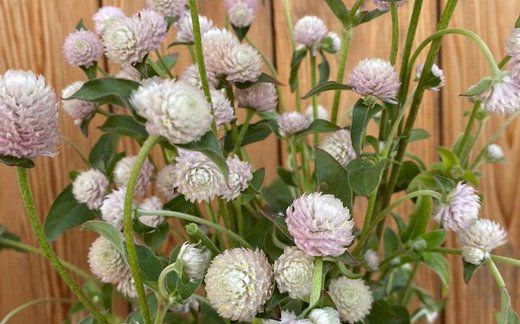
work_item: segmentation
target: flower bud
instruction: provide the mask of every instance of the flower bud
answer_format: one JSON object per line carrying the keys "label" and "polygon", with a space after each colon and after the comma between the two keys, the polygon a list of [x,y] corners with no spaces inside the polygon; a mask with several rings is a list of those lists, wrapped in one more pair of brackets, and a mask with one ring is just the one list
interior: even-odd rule
{"label": "flower bud", "polygon": [[199,280],[203,279],[211,258],[211,252],[205,247],[200,248],[195,244],[184,243],[179,253],[178,259],[182,260],[183,264],[183,268],[188,277],[192,280]]}

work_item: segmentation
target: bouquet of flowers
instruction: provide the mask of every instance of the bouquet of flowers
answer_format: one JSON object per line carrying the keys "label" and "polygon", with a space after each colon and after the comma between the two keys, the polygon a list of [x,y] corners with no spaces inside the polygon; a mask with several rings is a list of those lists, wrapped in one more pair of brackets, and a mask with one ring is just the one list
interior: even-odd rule
{"label": "bouquet of flowers", "polygon": [[[82,69],[89,80],[74,82],[63,90],[60,102],[43,77],[28,71],[9,70],[0,76],[0,161],[15,167],[28,218],[42,250],[26,245],[6,229],[0,229],[0,247],[40,253],[47,258],[78,300],[70,312],[85,312],[83,323],[227,323],[231,321],[261,323],[408,323],[424,318],[432,322],[443,305],[415,282],[417,267],[422,264],[435,272],[445,289],[451,282],[446,254],[461,255],[466,282],[479,267],[488,267],[502,296],[496,315],[497,323],[519,323],[496,263],[520,267],[519,260],[491,253],[506,242],[506,231],[497,223],[479,216],[481,199],[477,192],[481,164],[504,162],[504,153],[494,142],[520,113],[520,20],[505,44],[507,56],[498,63],[483,40],[470,30],[447,28],[458,1],[446,0],[436,32],[414,46],[423,0],[408,1],[413,8],[403,49],[399,49],[398,14],[404,0],[356,0],[350,9],[340,0],[323,0],[342,24],[340,33],[331,32],[319,17],[305,15],[292,24],[289,0],[284,0],[293,51],[289,79],[281,81],[273,63],[246,36],[262,4],[256,0],[226,0],[228,28],[216,27],[210,19],[199,15],[196,0],[148,0],[148,7],[128,17],[116,7],[103,7],[92,17],[96,29],[90,32],[81,21],[63,43],[65,61]],[[425,91],[439,91],[446,85],[443,71],[435,64],[443,38],[458,34],[475,42],[489,65],[489,74],[462,94],[474,103],[465,130],[451,147],[437,147],[439,162],[428,165],[407,150],[409,142],[427,139],[426,131],[414,127]],[[29,186],[27,169],[35,166],[34,158],[54,156],[61,141],[58,123],[58,105],[87,137],[91,118],[103,114],[102,135],[85,160],[87,168],[70,172],[71,183],[55,200],[42,225],[39,219]],[[388,14],[393,18],[392,45],[388,58],[365,58],[347,74],[346,66],[352,35],[360,24],[376,23],[378,17]],[[57,257],[50,244],[64,232],[76,226],[99,234],[87,254],[91,274]],[[244,147],[276,135],[287,155],[275,181],[265,184],[263,167],[252,165]],[[497,114],[510,116],[482,148],[478,143],[485,121]],[[178,46],[188,47],[193,63],[180,76],[171,73],[177,57],[172,51]],[[141,145],[137,156],[118,151],[118,143],[124,136]],[[113,300],[123,298],[132,306],[127,318],[120,318],[112,311]],[[301,62],[309,60],[312,89],[300,89]],[[296,111],[286,110],[280,88],[289,86],[296,97]],[[340,109],[340,96],[346,91],[356,92],[360,98],[350,109]],[[334,101],[329,110],[317,104],[320,93],[334,91]],[[102,55],[121,68],[117,74],[108,74],[99,63]],[[457,248],[444,247],[447,232],[455,232],[460,244]],[[340,66],[331,78],[328,60],[335,54]],[[413,213],[403,215],[397,207],[405,203],[413,205]],[[170,235],[186,242],[173,247],[167,243]],[[163,47],[169,32],[176,32],[175,42]],[[312,98],[312,106],[302,112],[302,99]],[[70,275],[76,272],[82,279],[82,286]],[[237,118],[237,109],[245,110],[245,118]],[[416,61],[422,52],[427,53],[425,62]]]}

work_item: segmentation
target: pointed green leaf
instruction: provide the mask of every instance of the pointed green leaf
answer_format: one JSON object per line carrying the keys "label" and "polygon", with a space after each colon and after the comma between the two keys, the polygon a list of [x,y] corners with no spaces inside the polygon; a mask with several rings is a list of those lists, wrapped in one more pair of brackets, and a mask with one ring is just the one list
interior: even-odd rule
{"label": "pointed green leaf", "polygon": [[289,82],[291,91],[294,92],[296,89],[296,83],[298,79],[298,73],[300,66],[308,51],[306,47],[303,48],[299,49],[298,49],[293,53],[291,61],[291,65]]}
{"label": "pointed green leaf", "polygon": [[433,211],[433,206],[432,197],[422,196],[417,199],[414,212],[410,216],[410,218],[408,226],[401,236],[401,241],[406,242],[409,240],[414,239],[423,234],[426,230],[428,223]]}
{"label": "pointed green leaf", "polygon": [[122,233],[113,226],[105,221],[96,220],[92,220],[83,224],[81,228],[82,230],[93,231],[97,233],[112,243],[115,248],[123,255],[126,256],[126,251],[125,247]]}
{"label": "pointed green leaf", "polygon": [[337,131],[341,129],[340,127],[328,121],[321,119],[317,119],[312,122],[307,129],[301,132],[296,134],[297,137],[299,137],[311,134],[320,133],[329,133]]}
{"label": "pointed green leaf", "polygon": [[125,79],[109,78],[102,78],[86,81],[81,88],[69,98],[64,98],[65,100],[70,99],[76,99],[103,104],[111,104],[123,107],[130,108],[131,106],[129,102],[132,92],[136,90],[141,85],[137,82]]}
{"label": "pointed green leaf", "polygon": [[302,99],[306,99],[323,92],[329,91],[344,90],[351,90],[352,88],[350,85],[346,84],[339,83],[335,81],[326,81],[328,82],[323,82],[319,84],[302,97]]}
{"label": "pointed green leaf", "polygon": [[130,116],[124,115],[115,115],[107,118],[106,122],[99,128],[104,132],[115,134],[118,134],[123,136],[127,136],[136,140],[140,143],[142,143],[148,138],[148,134],[144,126],[138,123],[135,119]]}
{"label": "pointed green leaf", "polygon": [[366,105],[363,99],[359,99],[356,103],[353,109],[351,129],[351,133],[352,143],[354,149],[359,156],[362,152],[364,143],[364,139],[367,127],[370,120],[381,108],[381,107],[377,105],[370,107]]}
{"label": "pointed green leaf", "polygon": [[331,155],[321,149],[317,148],[315,153],[316,159],[316,174],[319,186],[321,192],[331,194],[342,201],[345,206],[352,210],[353,193],[348,184],[348,173]]}

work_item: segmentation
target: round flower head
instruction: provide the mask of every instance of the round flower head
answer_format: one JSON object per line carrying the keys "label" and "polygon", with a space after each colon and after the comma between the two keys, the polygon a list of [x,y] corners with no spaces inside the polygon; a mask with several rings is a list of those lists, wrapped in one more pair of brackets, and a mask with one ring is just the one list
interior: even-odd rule
{"label": "round flower head", "polygon": [[107,25],[111,23],[114,19],[126,17],[125,16],[124,12],[119,8],[111,6],[103,6],[93,15],[92,19],[95,24],[95,29],[98,34],[102,34]]}
{"label": "round flower head", "polygon": [[471,225],[478,217],[480,209],[480,199],[474,188],[464,183],[460,182],[452,192],[448,195],[446,203],[442,203],[438,208],[434,217],[437,222],[446,230],[457,232]]}
{"label": "round flower head", "polygon": [[[157,196],[153,196],[146,199],[139,205],[139,209],[144,210],[161,210],[163,207],[163,203]],[[164,221],[164,217],[157,215],[148,215],[144,216],[140,216],[139,219],[140,222],[149,227],[156,228],[160,226]]]}
{"label": "round flower head", "polygon": [[324,22],[319,18],[315,16],[305,16],[297,21],[294,27],[294,38],[297,43],[304,45],[312,49],[313,55],[317,54],[314,52],[321,46],[321,42],[327,34],[328,30]]}
{"label": "round flower head", "polygon": [[520,82],[514,79],[508,74],[498,83],[494,85],[491,89],[480,95],[480,100],[484,102],[484,107],[489,113],[503,115],[509,114],[520,110]]}
{"label": "round flower head", "polygon": [[164,16],[171,17],[179,17],[185,12],[187,4],[187,0],[146,0],[149,7],[158,12]]}
{"label": "round flower head", "polygon": [[330,50],[335,53],[337,53],[340,51],[341,47],[341,39],[339,35],[337,33],[333,32],[329,32],[326,37],[330,39],[331,45]]}
{"label": "round flower head", "polygon": [[346,167],[351,160],[356,159],[357,155],[352,145],[350,133],[348,130],[343,129],[330,134],[326,137],[320,145],[320,148],[328,153],[344,167]]}
{"label": "round flower head", "polygon": [[306,129],[309,127],[311,121],[304,115],[296,111],[284,113],[277,117],[277,122],[280,128],[280,133],[284,136],[293,135]]}
{"label": "round flower head", "polygon": [[235,119],[234,109],[231,105],[231,102],[227,99],[225,95],[221,90],[211,89],[211,95],[214,112],[216,122],[218,126],[228,123]]}
{"label": "round flower head", "polygon": [[209,265],[211,257],[211,252],[205,247],[199,247],[195,244],[184,243],[181,248],[178,257],[183,263],[183,269],[188,277],[192,280],[202,280]]}
{"label": "round flower head", "polygon": [[103,51],[101,42],[96,34],[86,30],[78,30],[68,35],[64,41],[63,50],[64,55],[69,65],[89,67],[93,65],[101,55]]}
{"label": "round flower head", "polygon": [[211,108],[206,99],[201,91],[183,82],[177,82],[173,80],[168,80],[160,83],[154,82],[149,82],[142,85],[131,97],[131,101],[138,114],[147,119],[145,124],[147,131],[151,134],[163,136],[172,144],[184,144],[199,140],[205,134],[210,130],[213,117],[211,113]]}
{"label": "round flower head", "polygon": [[39,156],[53,156],[60,141],[56,96],[52,89],[46,85],[44,77],[29,71],[13,70],[7,70],[0,78],[0,155],[4,155],[32,159]]}
{"label": "round flower head", "polygon": [[[318,105],[317,108],[318,115],[318,119],[327,120],[328,120],[328,112],[322,105]],[[308,107],[307,108],[305,112],[305,115],[311,122],[314,121],[313,107],[312,105]]]}
{"label": "round flower head", "polygon": [[[113,175],[115,184],[119,187],[126,186],[137,157],[135,156],[127,156],[118,161],[114,169],[114,173]],[[141,169],[140,174],[138,178],[137,183],[135,190],[136,195],[143,195],[150,187],[153,174],[154,168],[153,164],[147,159],[146,159]]]}
{"label": "round flower head", "polygon": [[328,293],[335,305],[340,315],[341,320],[346,322],[353,323],[363,320],[370,312],[372,306],[373,298],[372,294],[369,288],[362,279],[350,279],[346,277],[340,277],[331,280],[329,287]]}
{"label": "round flower head", "polygon": [[179,192],[183,194],[187,200],[200,202],[204,201],[208,202],[221,193],[225,184],[225,179],[218,166],[205,155],[200,152],[181,150],[176,160],[175,169],[175,186]]}
{"label": "round flower head", "polygon": [[236,89],[236,96],[240,107],[245,108],[249,108],[254,109],[260,112],[266,112],[271,111],[276,109],[278,104],[278,97],[276,91],[275,85],[271,83],[257,83],[252,86],[245,89]]}
{"label": "round flower head", "polygon": [[[177,42],[186,43],[190,43],[194,41],[193,32],[193,28],[191,15],[186,11],[181,17],[175,24],[175,28],[177,29],[176,40]],[[208,18],[204,16],[199,16],[199,20],[201,35],[203,35],[210,30],[213,26],[213,22]]]}
{"label": "round flower head", "polygon": [[128,277],[130,270],[122,254],[116,249],[112,243],[103,237],[98,237],[91,245],[88,255],[88,262],[92,273],[104,283],[109,283],[116,284]]}
{"label": "round flower head", "polygon": [[377,58],[366,58],[359,63],[352,71],[349,76],[349,82],[355,92],[363,96],[372,96],[384,101],[394,101],[400,86],[399,78],[391,63],[385,60]]}
{"label": "round flower head", "polygon": [[157,12],[153,10],[149,9],[144,9],[132,17],[136,23],[139,28],[140,33],[146,38],[141,38],[144,44],[148,51],[151,51],[160,48],[162,41],[166,38],[167,30],[167,23],[163,16]]}
{"label": "round flower head", "polygon": [[250,26],[255,17],[258,7],[258,0],[226,0],[225,5],[226,5],[227,13],[229,20],[233,26],[240,27],[245,27]]}
{"label": "round flower head", "polygon": [[499,145],[495,144],[492,144],[487,147],[487,153],[489,158],[494,161],[500,160],[504,158],[504,153],[502,149]]}
{"label": "round flower head", "polygon": [[109,187],[109,181],[105,175],[98,170],[90,169],[90,170],[82,172],[75,178],[72,184],[72,192],[75,198],[78,202],[86,204],[89,209],[93,210],[98,209],[102,205],[104,197]]}
{"label": "round flower head", "polygon": [[489,253],[494,249],[506,243],[507,241],[506,237],[507,235],[504,229],[497,223],[488,219],[477,219],[472,225],[460,232],[458,237],[462,247],[468,246],[481,249],[485,253]]}
{"label": "round flower head", "polygon": [[263,67],[263,63],[261,55],[256,49],[249,45],[245,44],[238,44],[233,46],[223,62],[224,75],[226,75],[226,79],[230,82],[235,83],[241,83],[251,81],[256,81],[262,73]]}
{"label": "round flower head", "polygon": [[316,308],[311,311],[308,317],[312,324],[341,324],[341,323],[338,312],[333,308],[331,307],[327,307],[323,308]]}
{"label": "round flower head", "polygon": [[295,247],[286,247],[282,255],[274,262],[274,277],[276,281],[278,289],[281,293],[287,292],[291,298],[296,299],[304,300],[310,296],[312,285],[312,277],[314,269],[314,258],[308,255],[304,252]]}
{"label": "round flower head", "polygon": [[370,271],[376,271],[378,270],[379,262],[379,258],[377,252],[371,249],[368,249],[364,254],[365,263]]}
{"label": "round flower head", "polygon": [[119,72],[115,74],[116,79],[117,78],[129,80],[138,82],[141,81],[142,77],[141,73],[135,68],[133,66],[129,65],[125,65]]}
{"label": "round flower head", "polygon": [[239,41],[236,36],[226,29],[212,28],[202,36],[202,41],[205,66],[207,70],[218,76],[225,75],[228,71],[229,66],[227,59],[234,46],[239,44]]}
{"label": "round flower head", "polygon": [[478,265],[482,264],[490,255],[488,252],[480,248],[471,246],[463,246],[462,249],[462,256],[464,261],[471,264]]}
{"label": "round flower head", "polygon": [[391,2],[395,2],[397,6],[398,7],[403,5],[405,1],[406,0],[393,0],[395,1],[389,0],[373,0],[378,10],[383,11],[389,11],[391,8]]}
{"label": "round flower head", "polygon": [[[199,67],[195,64],[187,67],[180,76],[179,80],[188,84],[197,89],[202,89],[202,85],[198,68]],[[206,74],[209,86],[212,88],[217,88],[219,82],[216,77],[215,74],[208,70]]]}
{"label": "round flower head", "polygon": [[156,185],[158,190],[169,200],[175,197],[177,193],[175,185],[176,183],[176,178],[175,165],[169,164],[164,167],[158,172],[157,176]]}
{"label": "round flower head", "polygon": [[520,56],[516,58],[512,58],[509,63],[510,73],[511,78],[515,80],[516,82],[520,82]]}
{"label": "round flower head", "polygon": [[137,298],[138,296],[137,292],[133,278],[130,273],[120,281],[117,283],[116,288],[123,295],[128,298]]}
{"label": "round flower head", "polygon": [[510,36],[506,39],[506,45],[505,50],[507,55],[512,57],[513,58],[520,58],[520,28],[514,28]]}
{"label": "round flower head", "polygon": [[[439,79],[439,81],[438,85],[429,88],[430,90],[435,91],[439,91],[439,90],[446,85],[445,76],[443,70],[439,68],[437,64],[433,64],[431,71],[434,76]],[[416,80],[418,81],[420,78],[423,72],[424,66],[424,64],[420,64],[417,68],[416,73]]]}
{"label": "round flower head", "polygon": [[353,231],[354,223],[348,208],[344,207],[342,201],[331,195],[317,192],[303,195],[296,199],[288,208],[286,212],[286,222],[290,233],[293,237],[296,245],[299,249],[312,256],[339,256],[345,252],[354,239]]}
{"label": "round flower head", "polygon": [[121,230],[123,226],[124,199],[126,192],[126,188],[122,186],[121,188],[114,190],[105,197],[102,204],[100,208],[101,214],[101,218],[105,221],[109,223],[117,229]]}
{"label": "round flower head", "polygon": [[251,165],[246,161],[242,161],[236,156],[229,156],[226,161],[227,166],[229,171],[227,184],[225,184],[222,190],[222,197],[229,201],[234,199],[238,197],[242,191],[248,188],[249,182],[253,179],[253,175],[251,171]]}
{"label": "round flower head", "polygon": [[217,311],[219,315],[227,319],[241,321],[249,321],[258,313],[263,311],[264,305],[271,296],[273,288],[273,274],[271,265],[269,264],[263,251],[238,248],[234,248],[225,251],[213,259],[205,277],[207,297],[212,307]]}
{"label": "round flower head", "polygon": [[[81,100],[73,99],[68,100],[61,100],[62,107],[66,114],[73,118],[75,125],[81,125],[82,121],[89,118],[95,113],[96,109],[96,104],[91,102]],[[64,88],[62,92],[62,98],[66,99],[70,97],[75,93],[83,86],[84,82],[80,81],[77,81]]]}

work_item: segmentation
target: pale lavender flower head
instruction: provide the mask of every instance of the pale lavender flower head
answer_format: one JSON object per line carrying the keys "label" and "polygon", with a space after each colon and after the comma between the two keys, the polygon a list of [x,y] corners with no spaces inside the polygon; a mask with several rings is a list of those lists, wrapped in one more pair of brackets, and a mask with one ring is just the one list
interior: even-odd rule
{"label": "pale lavender flower head", "polygon": [[149,51],[155,50],[160,48],[162,41],[166,38],[167,30],[167,23],[163,16],[153,10],[149,9],[144,9],[132,17],[132,18],[138,22],[137,24],[139,27],[139,32],[145,37],[142,40],[144,45],[147,49]]}
{"label": "pale lavender flower head", "polygon": [[398,7],[402,6],[405,2],[405,0],[394,0],[396,1],[390,0],[373,0],[378,10],[383,11],[389,11],[391,8],[391,3],[392,1],[396,3],[397,7]]}
{"label": "pale lavender flower head", "polygon": [[216,122],[218,126],[228,123],[235,119],[235,115],[233,107],[231,106],[231,102],[227,99],[225,95],[221,90],[211,89],[211,95],[214,113]]}
{"label": "pale lavender flower head", "polygon": [[175,170],[175,186],[179,192],[183,194],[187,200],[200,202],[204,201],[207,202],[221,194],[225,185],[225,180],[223,175],[218,166],[205,155],[199,152],[183,150],[180,150],[179,154],[176,159]]}
{"label": "pale lavender flower head", "polygon": [[436,212],[434,218],[443,228],[450,231],[459,232],[472,224],[478,217],[480,209],[480,199],[474,188],[462,182],[459,182],[454,190],[449,194],[445,203],[441,203]]}
{"label": "pale lavender flower head", "polygon": [[512,58],[509,63],[510,73],[511,78],[518,82],[520,82],[520,56],[517,58]]}
{"label": "pale lavender flower head", "polygon": [[212,28],[202,36],[202,41],[205,65],[207,70],[218,76],[225,75],[228,70],[229,66],[227,63],[227,58],[234,47],[239,44],[238,38],[232,33],[226,29]]}
{"label": "pale lavender flower head", "polygon": [[258,0],[226,0],[225,5],[226,5],[227,13],[229,20],[233,26],[240,27],[246,27],[250,25],[253,21],[255,17],[256,13],[258,9]]}
{"label": "pale lavender flower head", "polygon": [[[433,75],[439,79],[439,84],[433,87],[430,87],[429,90],[436,91],[438,91],[445,86],[446,82],[445,76],[443,70],[439,68],[437,64],[433,64],[431,71]],[[418,81],[423,73],[424,65],[425,64],[421,64],[417,67],[416,72],[416,80]]]}
{"label": "pale lavender flower head", "polygon": [[249,182],[253,179],[253,175],[251,169],[251,165],[246,161],[242,161],[236,156],[229,156],[226,161],[229,173],[228,176],[227,184],[224,185],[221,196],[226,200],[230,201],[238,197],[242,191],[248,188]]}
{"label": "pale lavender flower head", "polygon": [[257,83],[252,86],[244,89],[236,89],[236,97],[240,107],[245,108],[250,108],[256,110],[260,112],[267,112],[272,111],[276,109],[278,104],[278,98],[275,85],[271,83]]}
{"label": "pale lavender flower head", "polygon": [[312,324],[341,324],[338,311],[331,307],[327,307],[323,308],[316,308],[311,311],[308,317]]}
{"label": "pale lavender flower head", "polygon": [[121,230],[123,226],[123,222],[124,200],[126,192],[126,187],[121,187],[121,188],[114,190],[105,197],[102,204],[100,208],[101,214],[101,218],[108,223],[109,223],[117,229]]}
{"label": "pale lavender flower head", "polygon": [[[123,187],[126,186],[132,170],[137,158],[136,156],[127,156],[118,161],[114,169],[113,175],[115,184],[119,187]],[[154,168],[153,164],[147,159],[146,159],[141,169],[135,189],[135,193],[139,196],[142,195],[150,188],[152,180]]]}
{"label": "pale lavender flower head", "polygon": [[101,236],[100,236],[91,245],[88,255],[88,262],[92,273],[103,282],[106,283],[116,284],[126,279],[130,274],[130,270],[123,256],[110,241]]}
{"label": "pale lavender flower head", "polygon": [[504,153],[502,149],[499,145],[495,144],[492,144],[487,147],[487,154],[490,159],[494,161],[496,161],[500,160],[504,158]]}
{"label": "pale lavender flower head", "polygon": [[217,311],[219,315],[227,319],[241,321],[250,321],[258,313],[263,311],[265,304],[272,294],[273,288],[273,271],[263,251],[240,248],[234,248],[225,251],[213,259],[205,277],[207,297],[212,307]]}
{"label": "pale lavender flower head", "polygon": [[506,44],[505,49],[506,55],[510,56],[514,59],[520,59],[520,28],[514,28],[510,36],[506,39]]}
{"label": "pale lavender flower head", "polygon": [[68,35],[64,42],[63,49],[63,53],[69,65],[89,67],[93,65],[101,55],[103,51],[103,47],[98,37],[95,33],[85,30],[78,30]]}
{"label": "pale lavender flower head", "polygon": [[[318,119],[327,120],[328,120],[329,116],[328,115],[328,111],[322,105],[318,105],[317,108],[318,115]],[[314,121],[313,106],[311,105],[309,106],[308,106],[305,112],[305,115],[311,122]]]}
{"label": "pale lavender flower head", "polygon": [[294,27],[294,37],[296,42],[300,44],[304,45],[312,49],[313,55],[317,54],[315,52],[321,45],[322,40],[324,39],[328,32],[328,30],[323,20],[315,16],[305,16],[297,21]]}
{"label": "pale lavender flower head", "polygon": [[507,241],[507,234],[503,227],[494,221],[487,219],[477,219],[468,227],[458,233],[458,236],[461,246],[469,246],[482,249],[484,252],[489,253],[496,248],[506,243]]}
{"label": "pale lavender flower head", "polygon": [[485,260],[489,258],[490,254],[486,251],[481,248],[468,245],[464,245],[466,246],[463,246],[461,250],[462,250],[461,254],[463,258],[464,261],[471,264],[478,265],[482,264]]}
{"label": "pale lavender flower head", "polygon": [[494,85],[491,89],[480,95],[480,98],[483,102],[485,110],[492,114],[507,115],[520,110],[520,81],[515,80],[509,73],[499,82]]}
{"label": "pale lavender flower head", "polygon": [[370,271],[377,271],[379,266],[379,258],[377,252],[371,249],[369,249],[365,251],[364,255],[364,259],[367,266]]}
{"label": "pale lavender flower head", "polygon": [[330,134],[323,140],[319,147],[329,154],[344,167],[346,167],[350,161],[357,158],[357,155],[353,147],[350,132],[347,130],[343,129]]}
{"label": "pale lavender flower head", "polygon": [[[161,199],[155,196],[151,196],[143,201],[139,206],[139,209],[151,211],[152,210],[160,210],[164,207]],[[140,222],[149,227],[156,228],[160,226],[164,221],[164,217],[157,215],[147,215],[143,216],[140,216],[139,219]]]}
{"label": "pale lavender flower head", "polygon": [[184,243],[181,248],[178,255],[178,259],[182,260],[183,264],[183,270],[186,274],[191,280],[200,280],[204,278],[206,271],[209,266],[210,261],[212,256],[211,251],[204,246],[199,247],[197,244]]}
{"label": "pale lavender flower head", "polygon": [[280,128],[280,133],[285,136],[293,135],[306,129],[309,127],[311,121],[304,115],[296,111],[285,113],[278,115],[277,122]]}
{"label": "pale lavender flower head", "polygon": [[352,71],[349,77],[349,81],[354,91],[363,96],[372,96],[384,101],[394,101],[400,86],[399,78],[394,68],[391,63],[385,60],[377,58],[366,58],[359,63]]}
{"label": "pale lavender flower head", "polygon": [[350,323],[361,321],[370,313],[373,301],[373,297],[369,287],[362,279],[350,279],[344,276],[331,280],[329,287],[328,293],[335,305],[339,313],[341,320]]}
{"label": "pale lavender flower head", "polygon": [[97,33],[101,35],[108,24],[110,24],[114,19],[126,17],[124,13],[120,8],[111,6],[103,6],[93,15],[92,19],[95,24],[95,29]]}
{"label": "pale lavender flower head", "polygon": [[[181,81],[187,83],[197,89],[202,89],[202,84],[198,68],[199,67],[195,64],[187,67],[180,76],[179,79]],[[214,73],[208,70],[206,74],[209,86],[216,89],[219,83]]]}
{"label": "pale lavender flower head", "polygon": [[7,70],[0,78],[0,155],[4,155],[32,159],[41,156],[53,156],[60,141],[60,137],[56,96],[51,87],[47,85],[43,76],[37,75],[30,71],[14,70]]}
{"label": "pale lavender flower head", "polygon": [[312,285],[312,277],[314,269],[314,258],[308,255],[304,252],[295,247],[286,247],[282,255],[274,262],[274,275],[278,289],[282,293],[287,292],[291,298],[296,299],[304,300],[310,296]]}
{"label": "pale lavender flower head", "polygon": [[116,285],[116,289],[123,295],[128,298],[137,298],[138,296],[137,291],[135,287],[135,283],[133,278],[131,274],[131,272],[129,272],[127,276],[122,278]]}
{"label": "pale lavender flower head", "polygon": [[146,0],[149,7],[158,12],[164,16],[173,17],[179,17],[185,12],[187,4],[187,0]]}
{"label": "pale lavender flower head", "polygon": [[124,79],[133,81],[138,82],[140,82],[142,78],[141,74],[137,69],[130,65],[124,65],[121,70],[117,73],[115,75],[116,78]]}
{"label": "pale lavender flower head", "polygon": [[72,184],[72,192],[75,198],[78,202],[86,204],[89,209],[94,210],[99,208],[103,204],[103,199],[109,188],[109,181],[103,173],[95,169],[90,169],[79,174],[74,180]]}
{"label": "pale lavender flower head", "polygon": [[236,83],[241,83],[251,81],[256,81],[262,73],[263,67],[263,62],[260,53],[253,47],[247,44],[237,44],[231,48],[231,50],[225,58],[223,62],[224,74],[229,82]]}
{"label": "pale lavender flower head", "polygon": [[138,114],[147,119],[145,124],[147,131],[151,134],[163,136],[172,144],[184,144],[198,140],[210,130],[213,119],[210,106],[202,92],[186,83],[172,80],[168,80],[163,82],[149,82],[144,84],[135,91],[131,97],[131,101]]}
{"label": "pale lavender flower head", "polygon": [[157,175],[156,185],[158,190],[169,200],[174,198],[178,194],[175,186],[176,180],[175,165],[171,164],[168,164],[159,171]]}
{"label": "pale lavender flower head", "polygon": [[[193,32],[193,28],[192,19],[190,13],[186,11],[181,17],[175,24],[175,28],[177,29],[176,40],[178,42],[186,43],[190,43],[194,41]],[[201,35],[203,35],[207,32],[212,29],[213,25],[212,20],[204,16],[199,16],[199,20]]]}
{"label": "pale lavender flower head", "polygon": [[349,209],[343,206],[343,202],[332,195],[317,192],[315,193],[305,194],[294,200],[291,206],[288,207],[286,221],[290,234],[293,236],[296,246],[301,250],[312,256],[339,256],[345,252],[354,239],[353,231],[354,225]]}
{"label": "pale lavender flower head", "polygon": [[[73,118],[75,125],[81,125],[82,121],[89,118],[95,113],[96,109],[96,104],[91,102],[75,99],[71,99],[69,100],[62,100],[61,103],[62,107],[66,114]],[[84,82],[82,81],[78,81],[71,84],[62,90],[62,98],[65,99],[71,97],[75,93],[83,86]]]}

